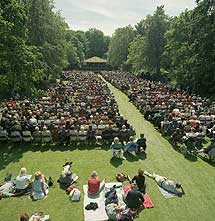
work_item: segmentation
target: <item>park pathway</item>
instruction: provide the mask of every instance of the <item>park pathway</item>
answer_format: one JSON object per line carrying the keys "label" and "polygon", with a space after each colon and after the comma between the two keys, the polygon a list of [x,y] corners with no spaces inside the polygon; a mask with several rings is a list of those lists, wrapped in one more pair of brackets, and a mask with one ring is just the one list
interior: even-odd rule
{"label": "park pathway", "polygon": [[[143,116],[129,100],[127,96],[103,79],[107,83],[109,88],[114,95],[119,108],[120,114],[124,116],[135,129],[138,137],[140,133],[144,133],[147,140],[147,156],[146,160],[139,161],[139,166],[148,171],[157,173],[168,177],[174,180],[182,183],[186,194],[183,198],[183,203],[179,200],[174,201],[162,199],[159,204],[157,204],[158,207],[162,206],[162,210],[168,212],[169,214],[162,214],[158,211],[155,212],[154,217],[150,217],[159,220],[201,220],[203,216],[208,220],[213,220],[213,215],[212,211],[215,200],[215,195],[212,196],[211,193],[214,193],[213,187],[215,182],[214,167],[205,162],[200,159],[194,160],[185,159],[183,155],[174,150],[171,144],[164,138],[161,135],[150,122],[146,121]],[[158,197],[154,191],[150,192],[150,187],[149,190],[150,196],[156,198]],[[148,185],[151,184],[151,180],[148,180]]]}
{"label": "park pathway", "polygon": [[[114,95],[119,108],[120,114],[124,116],[128,121],[135,129],[137,135],[138,137],[140,133],[144,133],[147,140],[147,148],[148,158],[150,162],[154,163],[155,159],[157,163],[153,165],[154,170],[159,169],[162,164],[163,169],[167,170],[170,166],[170,168],[174,167],[174,163],[172,160],[173,157],[180,161],[180,163],[184,163],[185,160],[184,157],[175,151],[166,139],[163,138],[159,132],[155,130],[154,126],[149,122],[145,120],[143,116],[135,106],[131,103],[126,95],[119,90],[103,79],[108,85],[109,88]],[[164,162],[168,162],[165,166],[164,164],[163,166]]]}

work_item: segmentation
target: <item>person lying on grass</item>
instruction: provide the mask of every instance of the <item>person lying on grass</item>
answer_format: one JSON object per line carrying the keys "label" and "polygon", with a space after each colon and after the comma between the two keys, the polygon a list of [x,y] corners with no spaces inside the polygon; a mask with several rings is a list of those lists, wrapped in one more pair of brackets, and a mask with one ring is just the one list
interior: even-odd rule
{"label": "person lying on grass", "polygon": [[3,198],[11,197],[14,196],[15,188],[15,186],[12,180],[12,173],[8,172],[6,175],[5,180],[4,178],[4,182],[1,186],[0,184],[0,201]]}
{"label": "person lying on grass", "polygon": [[167,178],[166,177],[155,174],[156,173],[151,174],[146,171],[145,170],[144,174],[149,177],[155,180],[158,185],[168,192],[175,194],[180,197],[185,194],[185,193],[181,184],[179,183],[175,183],[174,181],[170,180]]}

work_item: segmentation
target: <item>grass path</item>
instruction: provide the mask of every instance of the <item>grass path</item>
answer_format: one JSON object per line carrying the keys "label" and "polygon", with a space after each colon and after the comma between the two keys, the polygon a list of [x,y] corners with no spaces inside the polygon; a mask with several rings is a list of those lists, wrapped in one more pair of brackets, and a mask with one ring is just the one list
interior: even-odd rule
{"label": "grass path", "polygon": [[129,123],[135,127],[137,135],[143,132],[147,140],[147,159],[139,163],[139,166],[149,171],[153,171],[159,174],[167,176],[176,181],[179,181],[183,184],[186,194],[183,198],[163,199],[152,181],[148,179],[147,192],[149,192],[152,199],[155,204],[155,209],[146,211],[143,216],[144,220],[210,220],[214,220],[215,214],[214,206],[215,204],[215,169],[214,167],[199,159],[194,162],[185,159],[184,156],[175,151],[166,139],[163,138],[154,128],[152,124],[146,121],[136,107],[129,102],[128,97],[110,84],[108,84],[110,89],[114,94],[119,107],[120,112],[125,118],[129,120]]}
{"label": "grass path", "polygon": [[[97,148],[81,147],[52,147],[54,146],[43,147],[21,146],[8,150],[6,146],[0,146],[0,179],[2,181],[7,171],[11,171],[14,175],[18,174],[19,168],[25,166],[32,175],[37,170],[41,170],[45,175],[50,176],[57,180],[59,174],[65,161],[70,160],[74,162],[73,171],[79,175],[78,186],[82,191],[82,185],[86,183],[88,177],[92,170],[96,169],[102,180],[105,176],[108,182],[115,181],[114,175],[118,172],[126,172],[131,176],[136,173],[137,169],[141,167],[146,170],[155,172],[168,177],[183,184],[186,195],[181,198],[168,199],[164,199],[161,195],[153,180],[147,179],[147,190],[156,208],[141,212],[140,216],[137,221],[167,221],[195,220],[214,221],[215,213],[214,207],[215,203],[215,176],[214,167],[200,160],[193,162],[186,159],[180,154],[173,150],[170,144],[155,131],[152,125],[144,119],[137,109],[130,103],[125,95],[115,88],[108,84],[114,94],[119,106],[120,112],[135,127],[137,134],[144,131],[147,141],[147,160],[140,156],[131,156],[125,161],[115,161],[110,164],[109,157],[108,147]],[[0,221],[16,221],[21,213],[26,212],[30,214],[36,211],[42,211],[51,216],[53,221],[83,221],[83,196],[80,203],[70,203],[66,194],[55,183],[55,187],[51,188],[47,199],[36,202],[32,202],[26,197],[4,199],[0,201]],[[8,153],[7,158],[3,155]]]}

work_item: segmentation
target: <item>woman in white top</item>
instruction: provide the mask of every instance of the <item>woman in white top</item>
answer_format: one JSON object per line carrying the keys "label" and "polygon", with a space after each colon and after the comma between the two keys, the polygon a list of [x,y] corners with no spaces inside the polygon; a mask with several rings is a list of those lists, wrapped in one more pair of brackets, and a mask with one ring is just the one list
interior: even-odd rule
{"label": "woman in white top", "polygon": [[32,176],[33,175],[28,175],[27,173],[27,169],[23,167],[23,168],[20,169],[20,173],[19,174],[14,181],[14,183],[16,187],[15,195],[18,196],[26,194],[31,187],[30,180]]}

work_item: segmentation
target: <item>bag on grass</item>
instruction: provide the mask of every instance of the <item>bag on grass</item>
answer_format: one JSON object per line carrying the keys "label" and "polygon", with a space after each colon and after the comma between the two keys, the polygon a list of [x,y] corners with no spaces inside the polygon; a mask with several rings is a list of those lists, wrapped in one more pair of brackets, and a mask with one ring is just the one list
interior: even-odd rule
{"label": "bag on grass", "polygon": [[54,185],[54,180],[50,177],[49,176],[48,185],[50,187]]}
{"label": "bag on grass", "polygon": [[79,191],[76,187],[71,190],[73,191],[71,191],[69,196],[71,201],[74,202],[80,201],[80,196],[81,194],[80,189]]}
{"label": "bag on grass", "polygon": [[73,184],[69,186],[66,190],[66,191],[68,195],[75,187],[76,189],[76,184]]}
{"label": "bag on grass", "polygon": [[127,180],[127,178],[125,174],[123,173],[120,173],[116,174],[116,180],[119,182],[125,182],[123,181]]}

